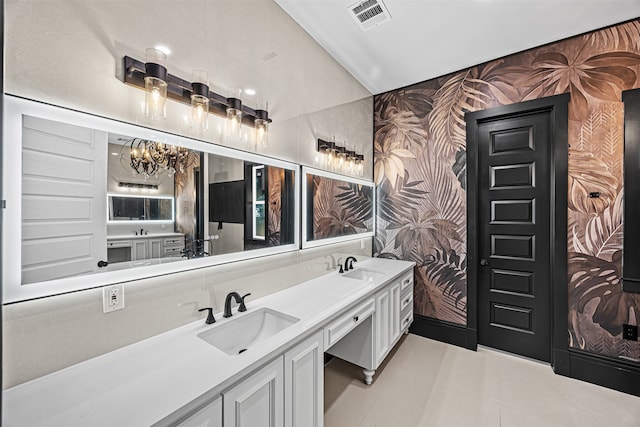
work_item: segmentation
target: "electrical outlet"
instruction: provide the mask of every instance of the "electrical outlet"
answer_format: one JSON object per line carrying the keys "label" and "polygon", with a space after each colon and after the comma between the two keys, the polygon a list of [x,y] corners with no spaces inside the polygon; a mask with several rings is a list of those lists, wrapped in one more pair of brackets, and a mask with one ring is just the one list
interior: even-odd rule
{"label": "electrical outlet", "polygon": [[107,313],[125,308],[124,307],[124,295],[123,284],[108,286],[103,288],[103,312]]}
{"label": "electrical outlet", "polygon": [[623,339],[628,340],[637,341],[638,339],[638,326],[636,325],[623,324]]}

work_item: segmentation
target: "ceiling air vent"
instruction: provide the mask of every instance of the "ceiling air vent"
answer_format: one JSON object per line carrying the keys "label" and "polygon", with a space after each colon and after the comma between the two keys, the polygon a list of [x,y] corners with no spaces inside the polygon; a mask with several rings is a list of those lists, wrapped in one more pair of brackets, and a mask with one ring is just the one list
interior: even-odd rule
{"label": "ceiling air vent", "polygon": [[348,9],[350,13],[354,18],[362,30],[366,31],[379,25],[391,19],[391,16],[387,8],[381,0],[368,0],[366,1],[360,1],[349,6]]}

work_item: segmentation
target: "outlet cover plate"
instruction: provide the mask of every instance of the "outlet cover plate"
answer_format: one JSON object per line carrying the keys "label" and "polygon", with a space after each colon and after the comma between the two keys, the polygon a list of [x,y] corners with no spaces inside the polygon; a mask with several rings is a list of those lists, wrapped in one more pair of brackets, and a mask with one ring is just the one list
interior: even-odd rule
{"label": "outlet cover plate", "polygon": [[124,308],[124,292],[122,283],[121,284],[103,287],[103,312],[107,313],[122,309]]}
{"label": "outlet cover plate", "polygon": [[638,326],[636,325],[623,324],[623,339],[628,340],[637,341],[638,339]]}

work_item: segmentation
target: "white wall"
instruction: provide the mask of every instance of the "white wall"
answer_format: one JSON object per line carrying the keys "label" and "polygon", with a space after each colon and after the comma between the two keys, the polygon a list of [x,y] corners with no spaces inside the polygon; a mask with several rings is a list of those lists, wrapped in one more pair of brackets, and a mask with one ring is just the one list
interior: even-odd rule
{"label": "white wall", "polygon": [[[120,82],[123,55],[129,55],[144,61],[144,50],[158,43],[168,44],[173,51],[168,62],[169,72],[189,80],[194,67],[208,70],[212,88],[220,92],[233,83],[256,89],[258,97],[268,99],[273,120],[268,147],[257,149],[270,156],[312,166],[317,137],[336,136],[339,141],[346,140],[365,153],[367,177],[372,178],[372,96],[271,0],[184,0],[179,2],[166,0],[5,0],[5,89],[8,93],[124,121],[158,128],[170,132],[192,136],[183,119],[188,110],[186,106],[168,101],[168,119],[160,123],[148,123],[139,111],[143,92]],[[4,306],[3,330],[3,387],[12,386],[201,318],[198,308],[209,306],[221,311],[224,295],[231,290],[251,292],[253,299],[325,273],[332,256],[345,258],[349,253],[361,257],[371,255],[371,238],[360,241],[132,282],[125,283],[126,309],[107,314],[102,313],[100,288]],[[230,145],[220,139],[215,130],[222,121],[211,118],[211,133],[197,136],[207,141]],[[245,103],[255,107],[254,100],[246,98]]]}

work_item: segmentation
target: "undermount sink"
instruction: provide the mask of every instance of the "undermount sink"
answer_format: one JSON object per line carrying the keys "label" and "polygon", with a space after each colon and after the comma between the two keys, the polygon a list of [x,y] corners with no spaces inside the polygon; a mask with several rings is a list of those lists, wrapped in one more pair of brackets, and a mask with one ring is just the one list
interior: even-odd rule
{"label": "undermount sink", "polygon": [[261,308],[255,311],[244,313],[236,313],[231,319],[227,320],[222,324],[213,326],[212,328],[199,334],[198,337],[213,346],[230,355],[235,355],[240,354],[257,344],[287,328],[297,322],[299,319],[268,308]]}
{"label": "undermount sink", "polygon": [[344,277],[361,280],[373,280],[380,277],[384,276],[386,274],[376,271],[362,268],[358,268],[345,273],[342,276]]}

